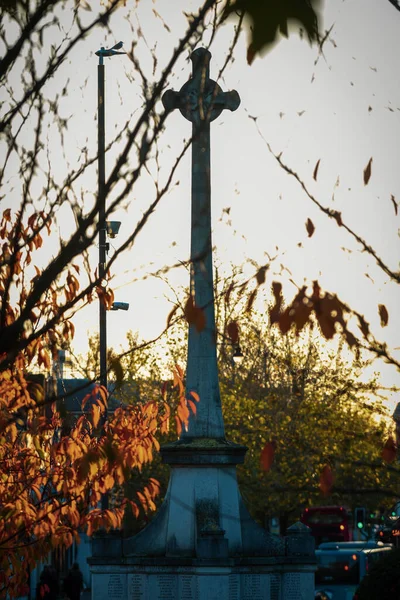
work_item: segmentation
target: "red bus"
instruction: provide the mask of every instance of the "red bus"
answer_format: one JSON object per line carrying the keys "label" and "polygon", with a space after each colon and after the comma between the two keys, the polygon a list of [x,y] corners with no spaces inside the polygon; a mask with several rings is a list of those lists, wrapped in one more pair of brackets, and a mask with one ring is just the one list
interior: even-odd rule
{"label": "red bus", "polygon": [[340,506],[319,506],[313,507],[305,508],[301,516],[300,521],[311,528],[311,533],[315,538],[317,546],[322,542],[336,541],[345,542],[353,540],[353,524],[352,511],[346,507]]}

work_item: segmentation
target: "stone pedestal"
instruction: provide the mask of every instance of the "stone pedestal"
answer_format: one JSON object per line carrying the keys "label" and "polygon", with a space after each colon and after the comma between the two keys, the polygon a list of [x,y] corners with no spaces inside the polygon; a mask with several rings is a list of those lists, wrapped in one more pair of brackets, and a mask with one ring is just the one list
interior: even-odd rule
{"label": "stone pedestal", "polygon": [[171,463],[171,479],[164,503],[155,519],[139,535],[126,539],[114,535],[110,543],[100,537],[93,539],[93,552],[90,562],[92,575],[92,600],[313,600],[315,563],[314,540],[307,526],[297,523],[288,530],[285,537],[270,534],[253,521],[246,509],[237,486],[235,464],[243,455],[243,447],[214,440],[214,444],[199,444],[196,451],[193,445],[178,443],[163,449],[164,461]]}

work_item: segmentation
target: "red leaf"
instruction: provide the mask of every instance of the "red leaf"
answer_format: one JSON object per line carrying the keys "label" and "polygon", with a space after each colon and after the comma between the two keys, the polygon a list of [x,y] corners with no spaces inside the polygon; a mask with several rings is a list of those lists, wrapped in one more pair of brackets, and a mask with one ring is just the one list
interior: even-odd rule
{"label": "red leaf", "polygon": [[267,471],[270,469],[273,463],[276,446],[276,441],[266,443],[263,449],[260,456],[260,463],[262,470]]}
{"label": "red leaf", "polygon": [[194,325],[196,329],[199,333],[205,328],[206,322],[205,314],[204,310],[196,306],[192,297],[190,296],[187,301],[185,307],[184,313],[189,325]]}
{"label": "red leaf", "polygon": [[371,157],[363,173],[364,185],[367,185],[369,181],[371,176],[371,172],[372,162],[373,158]]}
{"label": "red leaf", "polygon": [[232,321],[228,324],[227,329],[227,333],[232,343],[235,344],[237,343],[239,336],[239,329],[237,324],[236,321]]}
{"label": "red leaf", "polygon": [[325,495],[329,495],[331,491],[333,484],[333,474],[331,469],[329,465],[326,465],[323,469],[320,476],[320,488],[321,492]]}
{"label": "red leaf", "polygon": [[309,217],[306,223],[306,228],[308,233],[308,237],[311,237],[313,234],[315,230],[315,227],[311,220],[310,221]]}

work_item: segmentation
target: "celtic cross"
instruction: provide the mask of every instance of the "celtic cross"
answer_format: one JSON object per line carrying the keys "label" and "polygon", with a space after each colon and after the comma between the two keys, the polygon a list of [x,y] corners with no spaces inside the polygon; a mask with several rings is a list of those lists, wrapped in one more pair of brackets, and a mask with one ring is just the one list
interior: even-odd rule
{"label": "celtic cross", "polygon": [[191,55],[193,70],[192,76],[179,92],[171,90],[166,91],[162,98],[165,109],[169,111],[178,108],[183,116],[192,123],[192,213],[191,236],[191,274],[190,289],[194,306],[202,310],[205,317],[205,327],[199,327],[199,323],[191,323],[189,327],[188,354],[186,381],[186,397],[190,399],[190,392],[196,392],[200,398],[196,416],[191,415],[188,430],[182,432],[181,438],[225,438],[218,379],[214,306],[211,225],[210,152],[210,123],[220,115],[223,109],[236,110],[241,102],[237,91],[223,92],[218,84],[209,77],[210,52],[203,48],[197,48]]}

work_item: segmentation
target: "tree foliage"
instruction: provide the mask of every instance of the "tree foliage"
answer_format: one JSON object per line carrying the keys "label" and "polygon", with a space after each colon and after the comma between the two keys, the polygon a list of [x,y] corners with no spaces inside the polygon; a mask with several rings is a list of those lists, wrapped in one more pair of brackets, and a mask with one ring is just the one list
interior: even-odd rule
{"label": "tree foliage", "polygon": [[257,515],[286,514],[297,518],[303,506],[323,503],[370,506],[375,508],[379,503],[393,502],[398,494],[398,470],[383,460],[383,451],[390,429],[387,423],[375,420],[379,413],[385,414],[382,404],[374,395],[378,392],[376,382],[361,383],[359,379],[363,363],[346,364],[340,354],[332,353],[322,356],[316,343],[307,349],[290,332],[285,339],[273,335],[274,344],[269,343],[264,347],[267,354],[262,356],[257,369],[252,366],[251,385],[245,369],[235,377],[235,389],[228,385],[223,392],[226,426],[234,440],[248,445],[249,451],[245,466],[239,470],[242,489],[249,504]]}
{"label": "tree foliage", "polygon": [[[2,292],[1,314],[4,327],[9,328],[19,319],[28,298],[31,307],[29,320],[20,339],[11,352],[0,354],[2,368],[0,374],[0,592],[13,597],[23,592],[29,570],[53,548],[67,547],[79,538],[79,531],[84,531],[89,535],[101,527],[107,530],[120,527],[127,504],[137,518],[141,512],[155,509],[154,500],[159,491],[159,483],[151,476],[136,490],[134,498],[115,497],[112,508],[99,509],[100,498],[119,486],[153,460],[153,453],[159,449],[158,436],[167,433],[169,426],[170,409],[164,398],[154,393],[148,402],[122,407],[107,415],[108,390],[98,385],[83,399],[81,415],[72,423],[65,419],[65,411],[50,378],[46,387],[44,379],[30,374],[37,369],[48,372],[57,349],[73,337],[74,329],[59,309],[61,288],[70,303],[79,292],[79,280],[68,270],[64,286],[62,276],[35,302],[31,299],[34,281],[30,282],[30,269],[40,278],[40,271],[33,262],[41,245],[42,222],[50,223],[45,214],[29,219],[26,226],[18,216],[13,223],[8,211],[4,211],[0,233],[3,260],[0,270],[0,288]],[[175,381],[180,397],[177,410],[177,422],[187,423],[188,415],[180,375],[176,372]]]}

